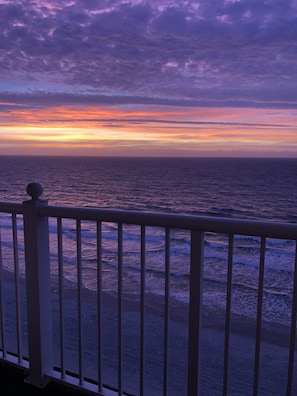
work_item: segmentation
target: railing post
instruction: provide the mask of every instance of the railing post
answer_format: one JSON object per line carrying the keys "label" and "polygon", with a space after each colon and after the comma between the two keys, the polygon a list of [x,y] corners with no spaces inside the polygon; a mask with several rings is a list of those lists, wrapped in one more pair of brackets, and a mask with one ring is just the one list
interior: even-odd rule
{"label": "railing post", "polygon": [[202,292],[203,270],[204,246],[204,233],[193,230],[191,233],[191,250],[190,273],[190,290],[189,313],[189,328],[188,351],[188,396],[198,396],[200,393],[200,372],[201,368],[200,364],[201,352],[200,347],[201,329],[202,307]]}
{"label": "railing post", "polygon": [[51,373],[53,368],[52,359],[52,333],[51,310],[50,268],[48,218],[39,216],[38,213],[38,208],[43,205],[47,205],[47,201],[39,198],[43,191],[42,185],[35,182],[27,185],[27,192],[33,199],[23,202],[24,218],[24,230],[25,252],[27,301],[28,338],[29,358],[29,376],[27,381],[33,385],[40,387],[44,386],[48,383],[47,374]]}

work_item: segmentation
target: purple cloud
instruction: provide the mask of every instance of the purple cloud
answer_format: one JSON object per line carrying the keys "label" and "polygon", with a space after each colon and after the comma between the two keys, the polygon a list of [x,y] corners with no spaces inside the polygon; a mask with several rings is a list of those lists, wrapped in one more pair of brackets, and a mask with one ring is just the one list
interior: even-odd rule
{"label": "purple cloud", "polygon": [[268,1],[251,0],[175,1],[171,0],[145,1],[115,1],[89,0],[69,1],[65,0],[45,1],[15,0],[0,4],[0,100],[11,102],[11,96],[18,100],[25,96],[29,101],[38,98],[39,103],[66,100],[84,103],[106,101],[125,103],[144,103],[215,106],[219,104],[229,106],[297,107],[297,1],[282,0]]}

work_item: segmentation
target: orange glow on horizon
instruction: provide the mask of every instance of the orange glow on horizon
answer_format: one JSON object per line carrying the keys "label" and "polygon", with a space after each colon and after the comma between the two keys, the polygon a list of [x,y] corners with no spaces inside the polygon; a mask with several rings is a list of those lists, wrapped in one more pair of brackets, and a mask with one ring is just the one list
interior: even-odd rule
{"label": "orange glow on horizon", "polygon": [[36,150],[42,149],[42,153],[51,153],[58,150],[60,154],[107,155],[120,154],[135,155],[156,152],[161,154],[166,151],[168,155],[177,151],[187,153],[197,154],[205,152],[235,152],[245,151],[258,153],[263,152],[288,152],[297,157],[297,111],[285,109],[207,108],[162,107],[146,106],[145,108],[138,106],[114,106],[112,107],[62,107],[43,109],[19,109],[0,113],[0,154],[27,153],[35,154]]}

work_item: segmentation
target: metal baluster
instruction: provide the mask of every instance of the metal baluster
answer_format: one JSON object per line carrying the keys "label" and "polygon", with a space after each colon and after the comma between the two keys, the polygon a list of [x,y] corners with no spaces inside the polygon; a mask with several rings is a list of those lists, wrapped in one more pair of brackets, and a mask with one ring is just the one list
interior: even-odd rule
{"label": "metal baluster", "polygon": [[59,318],[60,324],[59,322],[60,328],[60,350],[61,372],[61,378],[64,379],[65,377],[65,361],[64,356],[65,352],[64,331],[64,282],[63,259],[63,253],[62,230],[62,220],[59,216],[57,219],[57,230],[58,252],[58,261],[59,283]]}
{"label": "metal baluster", "polygon": [[122,329],[122,317],[123,303],[122,299],[123,287],[123,229],[122,224],[118,224],[118,394],[122,396],[123,390],[122,376],[123,372],[123,350]]}
{"label": "metal baluster", "polygon": [[83,370],[83,340],[82,317],[82,262],[81,239],[81,221],[77,219],[76,221],[77,255],[77,289],[78,293],[77,295],[78,301],[77,299],[78,307],[78,343],[79,375],[79,385],[83,385],[84,381]]}
{"label": "metal baluster", "polygon": [[19,270],[19,263],[18,248],[18,244],[17,225],[16,214],[12,214],[12,222],[13,240],[14,262],[14,273],[15,287],[16,309],[16,323],[17,343],[17,347],[18,363],[21,364],[22,360],[22,343],[21,324],[21,320],[20,297],[20,293]]}
{"label": "metal baluster", "polygon": [[260,256],[259,274],[258,287],[258,296],[257,313],[256,336],[255,354],[254,375],[254,390],[253,392],[254,396],[258,395],[259,372],[260,364],[260,354],[261,336],[262,314],[263,294],[264,276],[265,254],[265,249],[266,241],[265,237],[261,237]]}
{"label": "metal baluster", "polygon": [[0,311],[1,331],[1,340],[2,358],[6,358],[7,353],[6,349],[5,330],[4,320],[5,320],[4,299],[3,287],[2,264],[2,248],[1,231],[1,227],[0,230]]}
{"label": "metal baluster", "polygon": [[231,310],[232,285],[232,278],[233,256],[233,247],[234,237],[230,233],[228,241],[228,261],[227,284],[226,307],[225,332],[224,353],[224,372],[223,395],[227,396],[228,392],[228,383],[229,361],[229,352],[230,332]]}
{"label": "metal baluster", "polygon": [[141,226],[141,290],[140,311],[141,309],[140,318],[140,392],[140,396],[144,396],[144,380],[145,358],[145,341],[144,343],[145,337],[144,333],[145,331],[145,264],[146,266],[145,259],[145,233],[146,231],[145,226]]}
{"label": "metal baluster", "polygon": [[294,360],[295,353],[296,331],[296,327],[297,305],[297,242],[296,240],[295,257],[294,276],[293,293],[291,321],[290,347],[289,360],[288,369],[287,390],[286,394],[287,396],[291,396],[292,392],[292,382],[293,378]]}
{"label": "metal baluster", "polygon": [[164,307],[164,345],[163,380],[163,395],[166,396],[168,393],[168,349],[169,339],[168,341],[169,333],[169,296],[170,288],[169,290],[170,284],[169,286],[170,280],[170,230],[166,227],[165,234],[165,284]]}
{"label": "metal baluster", "polygon": [[188,390],[187,394],[190,396],[195,396],[199,395],[200,383],[200,341],[201,329],[202,307],[202,289],[203,279],[204,237],[204,233],[193,230],[191,233],[191,250],[190,273],[190,295],[189,318],[188,363]]}
{"label": "metal baluster", "polygon": [[98,309],[97,313],[98,319],[98,392],[102,392],[103,388],[102,377],[102,237],[101,222],[97,220],[97,234],[96,232],[97,238],[97,298],[98,304],[97,309]]}

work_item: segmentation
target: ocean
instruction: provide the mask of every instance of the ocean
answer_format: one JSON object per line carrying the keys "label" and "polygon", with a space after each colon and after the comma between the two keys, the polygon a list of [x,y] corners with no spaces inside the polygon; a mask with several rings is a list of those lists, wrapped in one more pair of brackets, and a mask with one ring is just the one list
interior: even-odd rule
{"label": "ocean", "polygon": [[180,158],[119,158],[51,157],[19,157],[1,156],[0,161],[1,176],[0,181],[0,201],[19,201],[27,198],[25,190],[27,184],[32,181],[38,181],[44,185],[44,197],[49,200],[49,204],[99,207],[192,214],[293,222],[297,222],[297,175],[296,171],[297,159],[270,159]]}
{"label": "ocean", "polygon": [[[293,223],[297,221],[297,159],[185,158],[108,158],[58,157],[19,157],[1,156],[0,202],[21,202],[29,198],[25,191],[27,184],[38,180],[44,187],[43,198],[48,199],[50,205],[63,205],[187,214]],[[266,253],[263,311],[264,320],[286,324],[290,322],[295,242],[283,240],[267,240]],[[256,312],[260,238],[235,236],[234,253],[232,312],[254,318]],[[207,234],[205,244],[204,282],[203,303],[214,309],[224,309],[226,297],[227,257],[227,235]],[[188,231],[176,230],[171,233],[170,296],[184,303],[188,301],[190,238]],[[147,233],[146,274],[147,291],[156,295],[164,293],[164,229],[148,228]],[[140,275],[139,226],[124,226],[124,292],[131,295],[139,292]],[[117,288],[117,229],[115,224],[105,223],[103,227],[103,290],[111,293]],[[82,226],[83,248],[83,287],[96,291],[96,253],[95,224],[85,221]],[[65,220],[63,226],[64,277],[70,287],[76,283],[76,264],[75,221]],[[11,230],[11,218],[2,213],[0,221],[4,269],[13,272],[13,256]],[[56,279],[58,271],[57,260],[56,222],[50,220],[50,233],[52,277]],[[24,250],[23,239],[19,232],[20,274],[24,274],[23,254]],[[22,231],[22,222],[18,219],[18,229]]]}

